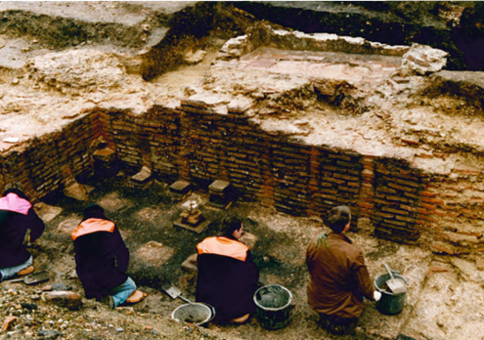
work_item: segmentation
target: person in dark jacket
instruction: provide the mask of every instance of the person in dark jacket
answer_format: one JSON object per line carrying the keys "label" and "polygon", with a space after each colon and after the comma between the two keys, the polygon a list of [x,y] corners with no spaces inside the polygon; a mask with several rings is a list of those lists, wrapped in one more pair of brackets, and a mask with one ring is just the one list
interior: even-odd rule
{"label": "person in dark jacket", "polygon": [[0,200],[0,281],[7,279],[16,275],[25,275],[34,271],[32,256],[28,251],[23,243],[26,238],[27,229],[30,229],[29,241],[33,243],[42,235],[45,227],[43,222],[38,216],[34,210],[29,200],[22,190],[22,186],[19,182],[6,185],[6,190]]}
{"label": "person in dark jacket", "polygon": [[371,300],[378,299],[379,292],[375,292],[361,250],[352,244],[351,240],[343,234],[350,229],[351,212],[347,206],[339,206],[332,209],[329,215],[328,221],[329,227],[333,230],[327,235],[323,233],[312,240],[307,250],[306,262],[311,278],[307,290],[307,297],[309,305],[319,314],[321,325],[326,329],[335,334],[343,334],[351,331],[355,325],[363,310],[363,297]]}
{"label": "person in dark jacket", "polygon": [[83,220],[71,234],[74,244],[76,267],[77,274],[84,287],[86,298],[94,298],[105,303],[114,308],[125,302],[137,302],[143,297],[143,293],[136,291],[136,284],[126,273],[129,261],[129,251],[122,238],[116,225],[105,216],[103,208],[96,204],[92,204],[85,208]]}
{"label": "person in dark jacket", "polygon": [[255,310],[255,304],[253,300],[253,295],[258,287],[259,271],[254,263],[249,249],[245,244],[238,240],[243,234],[243,221],[238,215],[229,215],[223,220],[222,235],[205,239],[197,245],[197,260],[198,272],[196,296],[196,301],[206,303],[214,307],[216,312],[214,320],[220,323],[234,322],[239,323],[244,323]]}

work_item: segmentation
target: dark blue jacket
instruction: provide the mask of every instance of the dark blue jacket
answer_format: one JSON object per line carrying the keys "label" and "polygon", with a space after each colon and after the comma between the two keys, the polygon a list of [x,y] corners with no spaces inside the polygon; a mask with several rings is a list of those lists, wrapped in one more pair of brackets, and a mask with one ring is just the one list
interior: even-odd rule
{"label": "dark blue jacket", "polygon": [[228,322],[232,319],[240,317],[248,313],[254,313],[256,308],[253,300],[253,296],[258,287],[259,272],[256,266],[252,261],[252,257],[248,249],[245,261],[240,260],[229,256],[211,253],[203,253],[198,255],[197,263],[198,267],[198,272],[196,296],[196,301],[207,303],[215,308],[216,314],[214,321],[222,323]]}
{"label": "dark blue jacket", "polygon": [[[129,251],[122,238],[117,227],[101,212],[95,212],[86,214],[78,227],[73,233],[76,267],[77,274],[83,285],[85,292],[86,298],[94,298],[99,299],[109,294],[110,290],[125,282],[128,277],[126,273],[129,261]],[[83,228],[83,225],[88,225],[88,228]]]}
{"label": "dark blue jacket", "polygon": [[[33,207],[28,208],[27,214],[19,213],[13,206],[12,210],[8,210],[4,209],[0,210],[0,268],[6,268],[16,266],[25,262],[29,259],[30,255],[23,243],[27,230],[30,229],[30,241],[33,242],[41,236],[45,227],[43,222],[34,211]],[[26,195],[21,191],[17,189],[9,189],[3,194],[2,198],[6,197],[8,194],[12,193],[16,195],[21,199],[29,201]]]}

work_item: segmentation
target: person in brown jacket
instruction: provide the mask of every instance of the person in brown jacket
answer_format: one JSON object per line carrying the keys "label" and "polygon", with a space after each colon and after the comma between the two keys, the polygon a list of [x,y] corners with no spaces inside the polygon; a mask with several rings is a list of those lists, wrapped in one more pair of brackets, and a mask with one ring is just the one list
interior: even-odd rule
{"label": "person in brown jacket", "polygon": [[363,310],[363,297],[374,301],[374,288],[368,272],[362,252],[359,248],[353,245],[350,239],[345,236],[345,232],[350,229],[351,211],[347,206],[339,206],[332,209],[329,215],[328,221],[329,227],[333,230],[327,235],[323,233],[312,240],[307,250],[306,262],[311,278],[307,290],[307,297],[309,305],[320,315],[320,322],[323,328],[335,334],[344,334],[352,331]]}

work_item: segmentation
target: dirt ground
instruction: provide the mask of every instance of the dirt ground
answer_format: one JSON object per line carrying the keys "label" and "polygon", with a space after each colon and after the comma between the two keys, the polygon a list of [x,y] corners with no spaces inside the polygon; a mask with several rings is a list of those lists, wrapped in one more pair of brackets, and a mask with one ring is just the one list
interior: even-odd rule
{"label": "dirt ground", "polygon": [[[213,223],[201,234],[173,226],[181,211],[180,204],[167,188],[170,183],[156,182],[144,191],[126,186],[128,178],[121,174],[114,179],[89,182],[95,188],[88,201],[84,202],[58,195],[36,206],[47,226],[44,235],[30,249],[35,258],[34,263],[37,271],[48,270],[51,281],[34,286],[17,283],[2,283],[0,301],[4,308],[0,308],[0,316],[18,315],[17,327],[8,331],[16,338],[29,338],[34,335],[47,340],[41,331],[59,332],[58,339],[105,339],[109,338],[124,339],[263,339],[396,339],[399,334],[412,334],[417,339],[446,339],[439,337],[429,337],[429,332],[436,331],[429,326],[423,330],[415,313],[429,313],[432,309],[422,297],[432,291],[439,291],[439,300],[446,295],[444,287],[438,288],[441,275],[449,275],[460,266],[464,272],[469,261],[437,256],[419,248],[392,243],[374,238],[369,231],[371,227],[366,220],[358,221],[359,232],[348,234],[354,243],[363,248],[372,278],[384,274],[383,261],[400,272],[409,280],[409,290],[402,313],[394,316],[379,314],[373,302],[365,302],[365,310],[354,336],[336,337],[319,328],[314,314],[306,303],[306,288],[309,278],[305,263],[305,250],[311,238],[328,229],[316,218],[305,218],[289,216],[254,202],[236,201],[227,211],[238,213],[248,218],[244,240],[251,246],[255,262],[260,270],[260,281],[264,284],[279,284],[291,290],[295,307],[290,312],[291,322],[281,330],[269,330],[262,328],[255,316],[243,325],[211,325],[204,329],[189,324],[181,325],[171,320],[171,313],[183,301],[170,299],[160,288],[168,280],[181,290],[186,298],[194,300],[196,285],[196,271],[183,269],[181,265],[187,257],[195,252],[195,247],[204,237],[217,234],[219,220],[228,212],[215,210],[206,205],[208,198],[207,191],[197,190],[188,199],[199,200],[204,216]],[[103,206],[108,217],[116,222],[131,253],[129,274],[148,295],[141,303],[111,311],[96,301],[83,299],[83,308],[74,311],[44,303],[40,298],[44,286],[48,284],[55,290],[67,290],[83,294],[82,288],[74,273],[73,245],[69,235],[80,221],[84,206],[95,202]],[[457,330],[449,320],[452,308],[444,304],[440,308],[441,320],[450,335]],[[454,276],[446,279],[448,284],[458,287],[462,271],[457,271]],[[467,270],[467,275],[481,275],[474,267]],[[34,313],[25,308],[29,303],[37,306]],[[472,313],[462,309],[463,318],[468,319]],[[464,304],[470,302],[468,296],[459,303]],[[456,266],[452,261],[465,261]],[[481,288],[475,292],[481,295]]]}

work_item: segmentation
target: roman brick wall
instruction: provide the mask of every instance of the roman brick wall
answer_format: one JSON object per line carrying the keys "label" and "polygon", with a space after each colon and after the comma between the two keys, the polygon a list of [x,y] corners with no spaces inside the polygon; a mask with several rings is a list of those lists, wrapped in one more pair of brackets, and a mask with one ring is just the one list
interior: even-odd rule
{"label": "roman brick wall", "polygon": [[63,127],[58,131],[34,138],[24,143],[18,148],[1,153],[0,174],[0,188],[3,189],[8,182],[21,182],[25,192],[34,202],[40,200],[41,198],[75,180],[76,177],[89,173],[92,169],[93,163],[91,148],[91,144],[101,133],[97,112],[90,112],[83,117]]}
{"label": "roman brick wall", "polygon": [[324,218],[331,207],[344,204],[350,206],[354,215],[352,227],[356,228],[358,218],[368,218],[372,223],[376,236],[401,242],[418,243],[432,248],[435,252],[466,253],[483,250],[479,225],[484,221],[484,177],[480,171],[461,169],[445,175],[427,173],[414,167],[407,161],[334,148],[328,145],[308,145],[281,132],[263,130],[239,110],[229,111],[222,114],[203,102],[184,100],[177,109],[156,105],[143,115],[137,115],[124,111],[95,110],[57,132],[32,140],[23,148],[0,153],[0,187],[13,180],[22,182],[28,195],[36,202],[49,193],[92,171],[94,167],[93,142],[101,136],[113,150],[128,174],[135,174],[144,166],[148,167],[156,177],[171,183],[178,179],[184,179],[205,187],[217,178],[230,181],[243,197],[276,207],[280,211],[295,215],[320,215]]}

